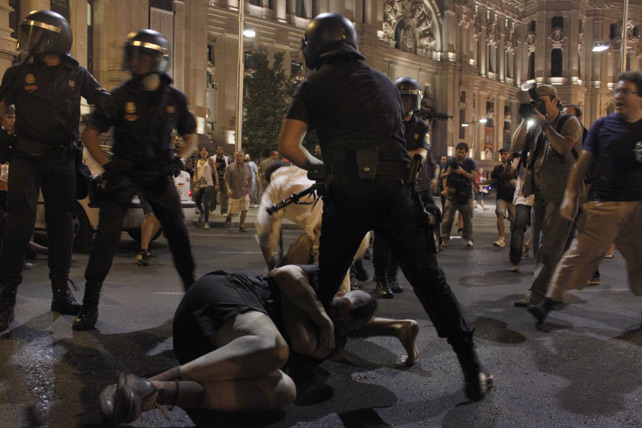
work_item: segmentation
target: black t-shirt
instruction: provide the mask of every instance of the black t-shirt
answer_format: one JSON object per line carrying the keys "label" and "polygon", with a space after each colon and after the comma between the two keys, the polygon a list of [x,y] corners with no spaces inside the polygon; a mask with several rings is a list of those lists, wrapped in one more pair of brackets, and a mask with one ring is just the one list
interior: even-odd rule
{"label": "black t-shirt", "polygon": [[507,202],[512,203],[514,197],[515,187],[512,180],[516,180],[516,170],[513,168],[509,174],[505,173],[503,164],[495,166],[491,174],[491,179],[496,180],[497,196],[497,200],[503,200]]}
{"label": "black t-shirt", "polygon": [[169,84],[168,78],[164,77],[161,87],[158,91],[144,91],[131,79],[114,90],[109,102],[113,104],[106,108],[99,108],[87,119],[87,123],[101,132],[106,131],[114,125],[114,139],[113,152],[117,157],[131,161],[139,169],[156,169],[173,158],[172,130],[176,129],[180,135],[193,134],[196,130],[196,122],[194,117],[188,110],[188,104],[184,94]]}
{"label": "black t-shirt", "polygon": [[400,162],[409,165],[410,160],[405,148],[405,142],[402,120],[404,114],[398,90],[387,76],[357,61],[349,61],[337,60],[324,65],[299,84],[295,92],[286,117],[304,122],[308,125],[309,130],[316,129],[322,151],[322,156],[325,162],[340,160],[344,159],[346,150],[372,145],[380,146],[380,160]]}
{"label": "black t-shirt", "polygon": [[[458,194],[472,196],[473,193],[471,180],[464,176],[453,172],[447,176],[447,187],[457,189]],[[456,156],[447,161],[444,167],[447,171],[451,165],[456,170],[460,165],[466,172],[470,173],[478,169],[474,160],[466,158],[461,162],[457,161]]]}
{"label": "black t-shirt", "polygon": [[60,65],[51,67],[36,61],[29,63],[18,75],[20,63],[8,68],[2,80],[2,86],[7,87],[15,75],[14,84],[9,88],[3,101],[6,106],[13,104],[16,109],[15,135],[51,145],[67,145],[77,140],[80,118],[81,97],[85,98],[89,104],[94,104],[103,90],[100,85],[89,72],[70,57],[65,55]]}

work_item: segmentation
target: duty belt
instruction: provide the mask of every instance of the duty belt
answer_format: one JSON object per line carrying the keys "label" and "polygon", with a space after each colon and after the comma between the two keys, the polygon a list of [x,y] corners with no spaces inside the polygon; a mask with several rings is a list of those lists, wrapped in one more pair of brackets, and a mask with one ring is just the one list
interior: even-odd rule
{"label": "duty belt", "polygon": [[[396,182],[405,183],[409,170],[408,166],[400,162],[388,161],[378,161],[374,181],[379,183],[388,182]],[[353,160],[345,160],[343,161],[332,162],[327,165],[329,174],[333,176],[333,183],[339,184],[351,182],[366,181],[359,178],[357,163]]]}
{"label": "duty belt", "polygon": [[18,155],[24,155],[30,158],[55,157],[62,157],[66,156],[72,152],[72,143],[51,145],[24,137],[17,137],[17,143],[14,149]]}

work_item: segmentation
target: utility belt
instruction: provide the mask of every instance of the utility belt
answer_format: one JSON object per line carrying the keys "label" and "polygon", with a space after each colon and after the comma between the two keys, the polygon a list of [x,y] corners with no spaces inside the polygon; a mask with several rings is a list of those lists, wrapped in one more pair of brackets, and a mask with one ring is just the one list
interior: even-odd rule
{"label": "utility belt", "polygon": [[375,182],[379,183],[390,182],[406,183],[409,175],[409,166],[401,162],[389,161],[384,161],[379,159],[379,147],[372,146],[348,152],[344,157],[330,161],[326,166],[329,176],[333,177],[333,182],[338,184],[358,181],[361,182]]}
{"label": "utility belt", "polygon": [[74,154],[75,146],[70,142],[66,144],[59,144],[53,145],[42,143],[41,142],[24,137],[17,137],[17,140],[13,149],[13,155],[16,156],[32,160],[39,160],[43,158],[61,158],[70,157]]}

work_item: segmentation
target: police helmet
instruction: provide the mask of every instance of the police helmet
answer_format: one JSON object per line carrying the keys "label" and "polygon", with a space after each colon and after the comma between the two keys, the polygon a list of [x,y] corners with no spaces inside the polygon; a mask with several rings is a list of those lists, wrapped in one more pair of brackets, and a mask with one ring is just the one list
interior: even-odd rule
{"label": "police helmet", "polygon": [[307,67],[313,70],[319,68],[325,59],[338,56],[349,56],[360,60],[365,58],[358,50],[358,40],[356,31],[352,23],[346,18],[340,15],[332,13],[324,13],[315,17],[307,26],[304,37],[302,41],[302,47]]}
{"label": "police helmet", "polygon": [[71,28],[69,22],[61,15],[55,12],[47,10],[31,11],[20,23],[18,29],[18,37],[17,50],[22,51],[28,51],[34,54],[53,54],[64,55],[69,53],[71,49],[73,38]]}
{"label": "police helmet", "polygon": [[167,71],[169,64],[169,44],[166,38],[159,32],[149,29],[144,29],[137,32],[130,33],[127,38],[125,48],[124,69],[134,74],[134,63],[144,57],[151,58],[151,61],[149,73],[163,74]]}
{"label": "police helmet", "polygon": [[419,111],[421,108],[421,101],[423,97],[423,92],[420,87],[418,82],[414,79],[409,77],[402,77],[397,79],[395,83],[396,86],[402,96],[410,96],[414,99],[411,105],[411,111],[405,112],[406,114],[410,114],[412,112]]}

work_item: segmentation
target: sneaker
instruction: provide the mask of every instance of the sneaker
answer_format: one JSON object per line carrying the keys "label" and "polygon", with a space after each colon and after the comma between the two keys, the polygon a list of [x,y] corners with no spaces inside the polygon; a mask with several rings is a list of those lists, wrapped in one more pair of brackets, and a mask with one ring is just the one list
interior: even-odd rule
{"label": "sneaker", "polygon": [[209,229],[210,227],[209,222],[207,223],[205,223],[203,227],[205,229]]}
{"label": "sneaker", "polygon": [[388,279],[389,288],[395,293],[399,294],[403,292],[403,288],[398,282],[396,279]]}
{"label": "sneaker", "polygon": [[529,293],[522,298],[514,302],[514,306],[519,307],[527,307],[531,305],[536,305],[540,304],[543,299],[539,299],[533,298]]}
{"label": "sneaker", "polygon": [[135,259],[138,265],[143,266],[148,266],[149,264],[149,257],[148,252],[144,250],[140,250],[135,257]]}
{"label": "sneaker", "polygon": [[480,401],[484,396],[493,386],[493,375],[480,371],[478,372],[464,373],[465,383],[465,392],[466,396],[469,401]]}
{"label": "sneaker", "polygon": [[469,247],[473,247],[474,245],[473,241],[471,240],[467,240],[466,242],[466,246]]}
{"label": "sneaker", "polygon": [[548,314],[553,308],[553,301],[549,298],[545,298],[540,304],[534,305],[529,305],[527,308],[528,310],[537,320],[540,323],[544,321]]}
{"label": "sneaker", "polygon": [[599,285],[601,282],[601,278],[599,272],[596,271],[591,279],[587,281],[586,285],[589,286]]}
{"label": "sneaker", "polygon": [[505,246],[505,239],[503,238],[499,238],[497,241],[493,242],[493,245],[496,247],[504,248]]}
{"label": "sneaker", "polygon": [[518,264],[511,264],[510,269],[509,267],[509,271],[514,272],[519,272]]}
{"label": "sneaker", "polygon": [[604,255],[603,258],[607,259],[611,259],[614,258],[614,253],[608,253]]}
{"label": "sneaker", "polygon": [[231,218],[227,217],[225,221],[225,226],[227,227],[231,227]]}
{"label": "sneaker", "polygon": [[224,217],[228,215],[228,213],[226,212],[221,212],[221,216],[225,216]]}
{"label": "sneaker", "polygon": [[239,232],[244,233],[246,232],[246,228],[242,226],[239,227]]}

